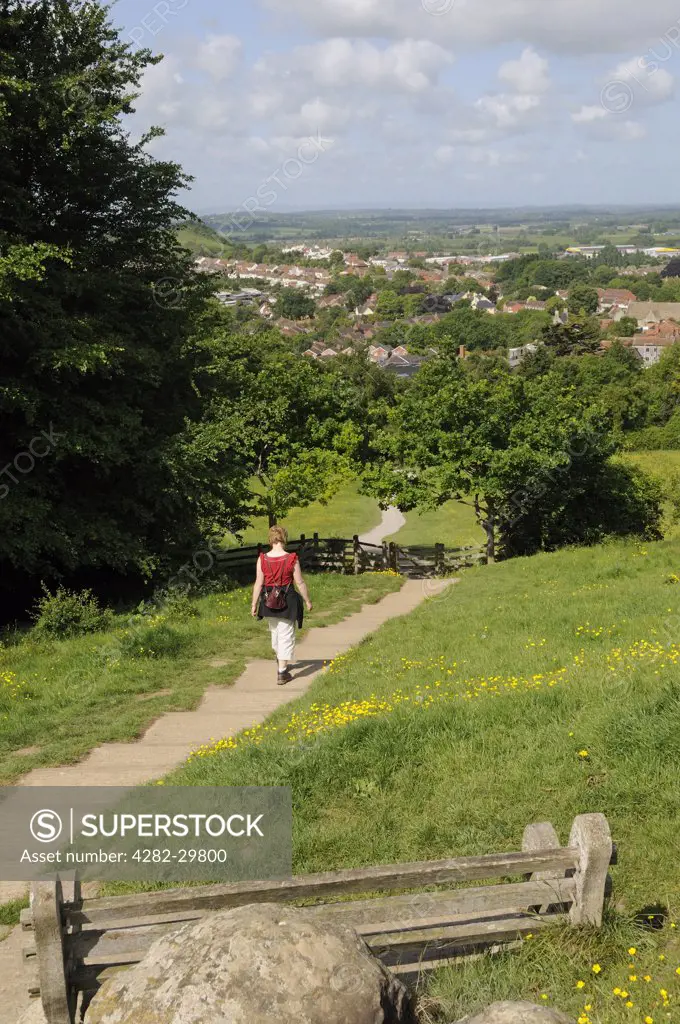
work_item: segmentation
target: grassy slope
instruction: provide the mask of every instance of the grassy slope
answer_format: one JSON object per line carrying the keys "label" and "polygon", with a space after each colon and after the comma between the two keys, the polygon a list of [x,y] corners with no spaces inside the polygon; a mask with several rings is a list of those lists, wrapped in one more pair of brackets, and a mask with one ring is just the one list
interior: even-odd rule
{"label": "grassy slope", "polygon": [[452,500],[437,510],[422,513],[412,512],[406,513],[406,525],[395,534],[387,539],[405,546],[412,545],[432,545],[442,543],[451,548],[483,544],[484,533],[477,524],[474,511],[470,506]]}
{"label": "grassy slope", "polygon": [[[469,571],[447,597],[429,602],[407,618],[389,623],[317,681],[294,709],[304,716],[292,730],[296,743],[275,734],[262,743],[193,759],[172,781],[193,784],[291,784],[294,793],[296,871],[517,849],[528,821],[551,820],[566,843],[574,815],[593,810],[607,814],[620,849],[620,865],[613,870],[615,913],[602,933],[557,933],[525,944],[521,952],[443,972],[432,982],[432,993],[443,1002],[442,1020],[457,1019],[476,1005],[503,997],[541,998],[577,1016],[587,1003],[594,1024],[667,1019],[659,987],[680,999],[680,953],[675,930],[647,931],[634,926],[631,915],[657,902],[672,915],[680,913],[680,871],[675,850],[680,801],[680,648],[668,649],[680,636],[680,586],[665,581],[680,568],[680,544],[670,541],[644,546],[621,542],[593,549],[566,551]],[[355,723],[319,733],[314,703],[335,707],[352,698],[358,706],[327,713],[341,720],[356,717]],[[410,700],[375,719],[375,695],[393,704],[399,688]],[[612,992],[613,987],[633,989],[632,1008]],[[270,725],[290,722],[291,708],[276,713]],[[452,699],[427,707],[431,695],[445,691]],[[629,962],[639,965],[629,972],[652,981],[628,982]],[[300,740],[302,727],[318,731]],[[604,968],[597,977],[590,969],[595,962]]]}
{"label": "grassy slope", "polygon": [[[306,508],[295,509],[282,523],[287,529],[291,538],[296,538],[303,534],[310,537],[316,532],[323,538],[336,537],[350,538],[356,533],[361,534],[380,524],[381,513],[375,500],[359,494],[357,483],[349,483],[340,489],[330,504],[324,506],[316,502]],[[243,545],[251,545],[260,542],[266,543],[268,527],[267,519],[263,517],[255,520],[249,529],[244,533],[242,540]],[[232,537],[227,541],[234,545],[240,543]]]}
{"label": "grassy slope", "polygon": [[188,224],[180,228],[177,233],[178,240],[181,245],[193,252],[204,252],[212,256],[222,256],[224,249],[224,240],[220,236],[203,225]]}
{"label": "grassy slope", "polygon": [[[168,622],[184,642],[181,652],[172,657],[134,658],[119,654],[119,638],[128,621],[119,615],[114,631],[41,645],[28,640],[18,646],[0,649],[0,782],[5,783],[36,766],[73,763],[99,743],[134,740],[161,713],[195,707],[208,685],[228,685],[238,677],[249,657],[271,657],[271,651],[265,627],[250,616],[250,587],[198,599],[199,616],[186,622]],[[306,618],[305,627],[332,624],[365,602],[372,602],[399,586],[399,580],[385,576],[350,577],[322,575],[308,578],[316,610]],[[211,668],[210,659],[227,660],[222,668]]]}
{"label": "grassy slope", "polygon": [[680,470],[680,450],[659,450],[657,451],[629,452],[622,456],[625,460],[637,465],[647,472],[657,475],[664,479]]}

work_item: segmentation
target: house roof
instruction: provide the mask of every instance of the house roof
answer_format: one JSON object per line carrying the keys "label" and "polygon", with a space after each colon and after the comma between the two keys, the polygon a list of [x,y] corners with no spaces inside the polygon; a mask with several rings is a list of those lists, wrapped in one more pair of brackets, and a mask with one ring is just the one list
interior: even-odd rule
{"label": "house roof", "polygon": [[629,303],[636,301],[636,297],[630,290],[624,289],[597,289],[599,299],[602,304]]}
{"label": "house roof", "polygon": [[680,302],[659,303],[654,301],[642,302],[635,301],[631,303],[628,308],[627,315],[635,319],[640,323],[649,322],[659,322],[670,319],[680,319]]}

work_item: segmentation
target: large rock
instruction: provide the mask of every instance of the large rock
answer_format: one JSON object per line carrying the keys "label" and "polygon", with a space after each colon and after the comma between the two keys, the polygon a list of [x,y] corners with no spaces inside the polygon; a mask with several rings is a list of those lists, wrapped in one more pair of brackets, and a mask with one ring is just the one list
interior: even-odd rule
{"label": "large rock", "polygon": [[555,1009],[526,1002],[509,1002],[505,1001],[495,1003],[473,1017],[465,1019],[461,1024],[574,1024],[573,1019]]}
{"label": "large rock", "polygon": [[271,1024],[272,1020],[280,1024],[417,1024],[407,989],[379,963],[356,933],[346,925],[318,923],[301,911],[273,904],[261,904],[213,913],[196,923],[188,924],[156,941],[142,962],[105,982],[87,1010],[86,1024]]}

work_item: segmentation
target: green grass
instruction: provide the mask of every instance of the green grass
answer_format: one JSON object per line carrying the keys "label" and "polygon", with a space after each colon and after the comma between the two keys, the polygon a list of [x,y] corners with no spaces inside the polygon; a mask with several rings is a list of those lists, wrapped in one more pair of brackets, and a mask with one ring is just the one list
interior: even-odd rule
{"label": "green grass", "polygon": [[622,456],[625,460],[637,465],[645,471],[666,479],[673,474],[680,472],[680,450],[659,450],[655,451],[629,452]]}
{"label": "green grass", "polygon": [[[355,534],[363,534],[381,523],[381,513],[375,500],[358,493],[358,483],[352,482],[343,486],[327,506],[316,502],[305,508],[293,510],[281,523],[288,531],[291,539],[304,535],[310,537],[317,532],[321,538],[350,538]],[[241,541],[231,535],[226,541],[231,547],[241,543],[246,546],[267,542],[268,522],[264,516],[255,520],[244,533]]]}
{"label": "green grass", "polygon": [[[0,647],[0,784],[8,783],[33,767],[74,763],[100,743],[133,741],[163,712],[195,708],[210,685],[229,685],[239,676],[248,658],[272,656],[265,626],[250,616],[250,587],[243,587],[196,600],[198,616],[185,621],[170,618],[125,635],[128,619],[118,615],[112,631],[60,641],[39,643],[28,637],[17,646]],[[384,575],[352,577],[330,574],[310,576],[307,580],[316,610],[305,619],[305,626],[327,625],[344,617],[363,603],[374,601],[401,585],[401,581]],[[155,651],[159,656],[140,655],[139,647]],[[224,660],[224,667],[211,668],[211,660]]]}
{"label": "green grass", "polygon": [[[623,461],[637,466],[649,474],[655,476],[661,480],[662,485],[668,483],[671,477],[680,473],[680,450],[656,450],[654,451],[632,452],[623,453],[620,457]],[[673,539],[680,538],[680,526],[672,517],[670,503],[666,503],[663,530],[665,536]]]}
{"label": "green grass", "polygon": [[[602,932],[563,930],[525,943],[521,951],[438,972],[429,984],[431,1018],[450,1022],[497,998],[522,998],[554,1004],[577,1018],[587,1003],[593,1024],[668,1020],[659,988],[680,1000],[680,946],[669,921],[680,920],[680,869],[677,856],[677,823],[680,813],[680,585],[667,582],[680,572],[680,543],[666,541],[642,546],[628,541],[538,556],[469,571],[446,596],[426,602],[410,616],[390,622],[333,665],[301,700],[271,716],[267,737],[241,738],[233,750],[206,751],[170,777],[173,783],[204,785],[291,785],[294,804],[294,859],[297,872],[519,849],[527,822],[552,820],[565,844],[575,815],[595,811],[607,814],[619,851],[611,909]],[[668,924],[658,932],[636,925],[635,914],[655,904],[665,909]],[[633,992],[633,1009],[611,991],[615,986]],[[325,710],[339,724],[326,730],[319,726]],[[629,983],[629,972],[652,980]],[[376,708],[383,699],[391,710]]]}
{"label": "green grass", "polygon": [[484,533],[477,523],[473,507],[454,501],[450,501],[438,509],[422,513],[410,512],[405,514],[406,524],[395,534],[387,539],[404,546],[413,545],[433,545],[437,543],[443,543],[450,548],[481,545],[484,541]]}
{"label": "green grass", "polygon": [[19,923],[21,911],[29,906],[28,899],[14,900],[0,905],[0,926],[13,927]]}

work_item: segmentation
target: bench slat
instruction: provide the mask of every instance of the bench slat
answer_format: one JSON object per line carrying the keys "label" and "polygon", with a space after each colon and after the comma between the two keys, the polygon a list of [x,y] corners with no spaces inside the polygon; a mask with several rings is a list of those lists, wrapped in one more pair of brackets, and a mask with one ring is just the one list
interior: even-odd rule
{"label": "bench slat", "polygon": [[[472,890],[450,891],[362,900],[304,908],[304,912],[320,919],[343,920],[365,935],[381,932],[396,932],[425,926],[443,926],[474,914],[497,912],[508,914],[526,910],[535,904],[565,904],[573,901],[576,883],[570,877],[550,881],[529,882],[476,888]],[[76,959],[87,964],[117,962],[124,954],[146,952],[156,939],[206,915],[196,913],[179,920],[155,921],[151,919],[118,929],[85,929],[67,939]]]}
{"label": "bench slat", "polygon": [[[450,957],[458,957],[501,944],[511,943],[521,937],[568,921],[568,915],[557,914],[539,918],[527,914],[523,915],[499,915],[486,920],[481,919],[443,927],[424,928],[410,932],[391,932],[363,936],[375,956],[387,966],[402,974],[405,964],[408,969],[424,969],[440,966]],[[140,962],[145,954],[144,949],[120,954],[115,961],[101,964],[91,963],[77,968],[73,980],[79,990],[91,991],[118,972]]]}
{"label": "bench slat", "polygon": [[327,872],[275,882],[264,881],[160,891],[127,897],[103,898],[83,901],[81,909],[67,908],[68,923],[74,925],[104,925],[131,919],[183,914],[195,911],[203,912],[254,903],[313,898],[386,890],[415,888],[431,885],[518,876],[546,870],[567,871],[578,866],[578,850],[569,847],[541,851],[512,853]]}

